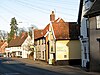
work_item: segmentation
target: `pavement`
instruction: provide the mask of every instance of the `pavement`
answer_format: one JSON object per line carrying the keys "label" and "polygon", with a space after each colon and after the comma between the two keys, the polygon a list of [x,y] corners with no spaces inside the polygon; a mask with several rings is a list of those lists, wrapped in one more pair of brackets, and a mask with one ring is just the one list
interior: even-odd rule
{"label": "pavement", "polygon": [[81,74],[84,75],[100,75],[100,73],[96,72],[87,72],[80,67],[78,66],[72,66],[68,65],[62,66],[56,66],[50,65],[43,61],[38,61],[40,60],[36,61],[38,60],[35,61],[31,59],[15,58],[10,58],[13,60],[17,61],[18,63],[18,61],[22,63],[24,63],[29,66],[30,64],[30,66],[34,66],[39,68],[46,69],[52,71],[63,73],[67,74],[65,73],[69,74],[68,73],[73,75],[74,74],[76,73],[77,75],[77,73],[81,75]]}

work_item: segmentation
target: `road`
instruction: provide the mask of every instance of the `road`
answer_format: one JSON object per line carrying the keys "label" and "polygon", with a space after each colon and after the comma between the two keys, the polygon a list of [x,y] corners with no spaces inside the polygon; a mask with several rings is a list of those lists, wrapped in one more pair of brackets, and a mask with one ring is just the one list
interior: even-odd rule
{"label": "road", "polygon": [[17,61],[12,60],[8,58],[2,58],[0,61],[0,75],[65,75],[63,74],[62,74],[54,72],[47,70],[46,70],[39,68],[28,65],[25,64]]}
{"label": "road", "polygon": [[96,74],[92,74],[86,73],[83,71],[75,69],[69,68],[71,67],[64,68],[57,66],[52,66],[46,65],[42,63],[38,64],[40,63],[33,63],[32,59],[31,61],[27,59],[28,60],[24,59],[20,59],[20,62],[18,58],[18,61],[17,59],[13,60],[9,58],[0,58],[0,75],[94,75]]}

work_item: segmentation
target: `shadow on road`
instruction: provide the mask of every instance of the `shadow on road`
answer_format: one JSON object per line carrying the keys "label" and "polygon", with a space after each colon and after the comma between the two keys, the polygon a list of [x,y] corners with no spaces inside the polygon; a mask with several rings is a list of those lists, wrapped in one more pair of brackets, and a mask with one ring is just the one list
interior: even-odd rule
{"label": "shadow on road", "polygon": [[[1,62],[0,65],[0,74],[3,75],[66,75],[64,73],[60,73],[48,70],[36,67],[28,65],[28,64],[23,63],[9,59],[1,59],[0,62]],[[69,74],[68,73],[68,75],[69,75]],[[72,75],[72,74],[71,73],[71,75]]]}

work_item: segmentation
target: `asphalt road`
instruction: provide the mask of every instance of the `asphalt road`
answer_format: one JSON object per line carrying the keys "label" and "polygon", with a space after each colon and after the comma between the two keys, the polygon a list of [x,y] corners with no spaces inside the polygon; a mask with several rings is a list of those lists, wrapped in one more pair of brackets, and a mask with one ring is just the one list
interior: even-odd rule
{"label": "asphalt road", "polygon": [[15,61],[8,58],[0,58],[0,75],[63,75],[65,74],[58,73],[51,71],[39,68],[31,66],[27,64],[27,65],[18,61]]}
{"label": "asphalt road", "polygon": [[80,69],[81,68],[77,68],[70,66],[56,66],[48,65],[45,63],[37,61],[35,61],[27,59],[23,59],[21,58],[19,59],[15,58],[17,59],[5,58],[0,58],[0,75],[100,75],[100,73],[96,73],[86,72]]}

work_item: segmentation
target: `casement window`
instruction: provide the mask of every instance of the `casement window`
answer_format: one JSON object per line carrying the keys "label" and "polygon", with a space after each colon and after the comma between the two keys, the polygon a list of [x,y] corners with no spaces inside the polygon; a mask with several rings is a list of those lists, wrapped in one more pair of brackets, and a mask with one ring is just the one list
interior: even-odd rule
{"label": "casement window", "polygon": [[45,38],[42,39],[42,44],[45,44]]}
{"label": "casement window", "polygon": [[100,16],[96,16],[96,25],[97,29],[100,29]]}

